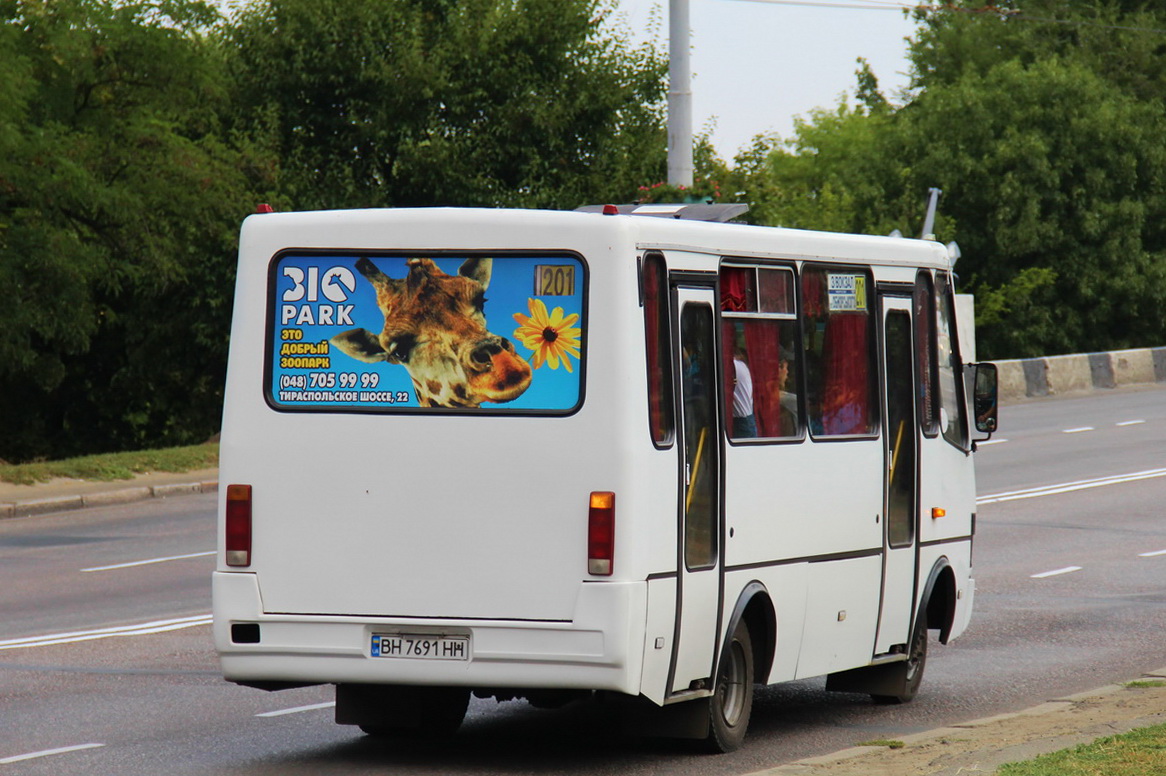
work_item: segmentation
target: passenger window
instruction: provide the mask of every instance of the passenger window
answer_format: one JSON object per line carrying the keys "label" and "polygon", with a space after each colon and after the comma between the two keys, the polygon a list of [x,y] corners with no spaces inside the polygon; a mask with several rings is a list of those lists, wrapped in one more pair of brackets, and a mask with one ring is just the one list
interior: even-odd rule
{"label": "passenger window", "polygon": [[773,268],[726,266],[721,271],[722,352],[728,436],[733,440],[799,438],[803,427],[798,395],[800,373],[797,355],[798,328],[795,314],[794,273],[790,268]]}
{"label": "passenger window", "polygon": [[667,274],[663,256],[657,253],[645,256],[642,272],[648,377],[648,400],[650,430],[654,444],[659,447],[665,447],[671,444],[674,430],[670,344],[669,311],[667,285]]}
{"label": "passenger window", "polygon": [[961,449],[967,448],[967,430],[962,388],[962,366],[959,355],[952,282],[947,272],[937,273],[936,301],[938,385],[940,397],[940,409],[939,422],[944,438]]}
{"label": "passenger window", "polygon": [[913,316],[915,332],[915,354],[918,385],[917,389],[920,424],[923,434],[934,437],[939,434],[939,417],[938,366],[936,354],[935,320],[936,316],[933,282],[929,271],[919,271],[913,295]]}
{"label": "passenger window", "polygon": [[802,276],[803,331],[805,348],[808,420],[811,432],[815,437],[866,436],[877,434],[878,419],[875,379],[874,357],[870,293],[873,289],[869,272],[852,268],[805,267]]}

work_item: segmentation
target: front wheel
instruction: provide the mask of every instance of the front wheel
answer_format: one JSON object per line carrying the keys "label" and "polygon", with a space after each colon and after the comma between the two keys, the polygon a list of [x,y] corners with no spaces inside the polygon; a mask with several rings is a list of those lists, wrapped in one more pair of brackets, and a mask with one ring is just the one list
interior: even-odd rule
{"label": "front wheel", "polygon": [[910,646],[907,660],[904,665],[901,685],[894,694],[883,695],[877,694],[872,695],[872,699],[877,703],[886,704],[898,704],[910,702],[916,695],[921,684],[926,663],[928,640],[928,630],[926,612],[922,611],[920,615]]}
{"label": "front wheel", "polygon": [[741,622],[736,627],[724,651],[717,674],[713,694],[709,701],[710,732],[706,742],[712,752],[727,752],[735,750],[742,745],[750,718],[753,700],[754,664],[750,634],[745,623]]}

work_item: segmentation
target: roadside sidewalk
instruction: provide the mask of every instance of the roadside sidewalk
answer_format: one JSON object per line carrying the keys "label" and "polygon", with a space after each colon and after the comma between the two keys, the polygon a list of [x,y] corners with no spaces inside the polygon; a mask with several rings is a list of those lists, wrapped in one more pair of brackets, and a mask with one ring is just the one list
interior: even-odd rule
{"label": "roadside sidewalk", "polygon": [[896,740],[855,746],[822,756],[808,758],[752,773],[745,776],[939,776],[991,775],[1003,764],[1030,760],[1036,757],[1139,728],[1166,722],[1166,667],[1124,684],[1106,686],[1069,696],[1056,698],[1028,709],[901,736]]}
{"label": "roadside sidewalk", "polygon": [[214,492],[218,490],[218,469],[203,469],[179,473],[153,473],[138,475],[131,479],[99,482],[62,478],[32,485],[17,485],[0,480],[0,519],[32,516],[99,506],[128,503],[153,498],[164,498],[179,495]]}

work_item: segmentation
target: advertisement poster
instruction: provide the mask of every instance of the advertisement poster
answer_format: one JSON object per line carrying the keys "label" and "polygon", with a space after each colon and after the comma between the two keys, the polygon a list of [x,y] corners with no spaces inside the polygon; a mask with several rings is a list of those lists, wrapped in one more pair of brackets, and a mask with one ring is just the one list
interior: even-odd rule
{"label": "advertisement poster", "polygon": [[566,254],[541,256],[421,255],[301,255],[287,253],[276,256],[272,267],[268,390],[269,402],[278,409],[354,410],[443,409],[566,413],[574,410],[581,399],[586,267],[577,256]]}

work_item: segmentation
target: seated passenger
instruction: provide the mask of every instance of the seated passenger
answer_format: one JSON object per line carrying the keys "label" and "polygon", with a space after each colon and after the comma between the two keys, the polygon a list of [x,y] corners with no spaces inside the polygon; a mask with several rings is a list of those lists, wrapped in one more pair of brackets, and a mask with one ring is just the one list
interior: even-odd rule
{"label": "seated passenger", "polygon": [[732,438],[751,438],[757,436],[757,431],[754,413],[752,376],[745,359],[746,355],[741,348],[735,348],[733,359],[734,374],[733,385],[733,419]]}

